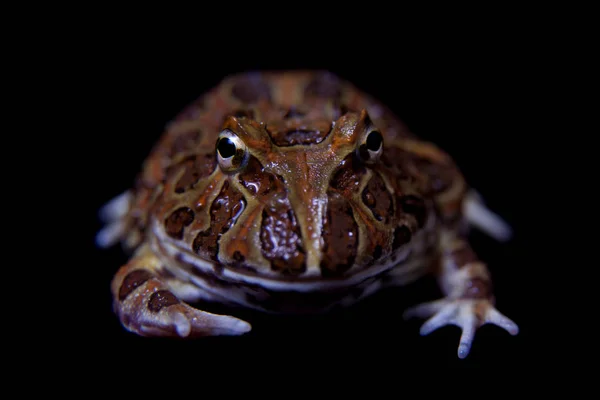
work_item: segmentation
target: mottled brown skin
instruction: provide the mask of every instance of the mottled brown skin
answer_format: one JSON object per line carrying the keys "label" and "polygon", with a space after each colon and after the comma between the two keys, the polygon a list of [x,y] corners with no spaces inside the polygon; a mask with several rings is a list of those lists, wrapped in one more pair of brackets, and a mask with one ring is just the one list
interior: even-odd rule
{"label": "mottled brown skin", "polygon": [[118,297],[121,302],[130,295],[135,289],[143,284],[151,278],[152,276],[148,271],[144,270],[138,270],[134,269],[126,275],[119,287]]}
{"label": "mottled brown skin", "polygon": [[[266,275],[273,279],[301,279],[306,271],[308,230],[313,224],[298,220],[310,215],[305,206],[317,196],[327,200],[338,195],[347,206],[343,213],[333,201],[323,214],[322,235],[324,257],[319,257],[319,279],[342,275],[358,271],[376,262],[373,258],[385,257],[404,244],[423,226],[429,212],[452,221],[458,211],[451,205],[460,201],[466,189],[461,176],[450,158],[434,145],[417,140],[385,107],[347,83],[328,73],[295,72],[281,75],[274,73],[239,75],[226,80],[175,118],[145,163],[136,191],[136,206],[130,212],[136,223],[130,234],[141,242],[148,233],[148,220],[161,220],[168,235],[178,240],[183,251],[192,251],[199,257],[218,262],[227,268],[238,268]],[[237,134],[248,145],[250,160],[242,171],[232,174],[222,173],[219,169],[214,147],[219,132],[226,128]],[[379,162],[370,166],[360,160],[360,142],[369,129],[378,129],[384,136],[384,150]],[[226,232],[236,226],[236,233],[260,235],[261,251],[248,250],[248,238],[229,237],[226,243],[220,243]],[[464,186],[448,199],[442,198],[450,187]],[[356,235],[344,247],[338,244],[348,237],[347,231]],[[278,171],[294,169],[288,176],[288,183]],[[257,224],[262,227],[251,234],[246,227]],[[275,249],[268,247],[275,234],[278,244]],[[359,225],[366,240],[359,246]]]}
{"label": "mottled brown skin", "polygon": [[323,276],[333,276],[341,274],[345,272],[353,265],[357,255],[358,241],[358,226],[354,218],[352,208],[348,200],[335,193],[331,193],[328,197],[328,206],[324,221],[323,232],[324,245],[323,248],[323,256],[320,266]]}
{"label": "mottled brown skin", "polygon": [[[112,284],[118,306],[141,287],[146,288],[145,307],[156,314],[183,304],[168,288],[165,271],[183,271],[210,290],[217,288],[224,299],[239,289],[245,296],[228,298],[231,302],[270,311],[323,307],[349,293],[356,298],[372,285],[386,280],[385,276],[413,260],[440,259],[450,268],[471,270],[459,297],[466,299],[492,299],[490,280],[472,250],[455,228],[462,217],[461,206],[468,188],[452,159],[438,147],[415,137],[387,108],[352,85],[327,72],[298,72],[241,74],[228,78],[173,119],[145,162],[132,193],[134,198],[124,219],[127,225],[124,243],[132,250],[143,248],[144,257],[155,258],[152,269],[134,260],[120,269]],[[218,157],[217,140],[225,129],[245,144],[245,160],[238,170],[229,171]],[[345,282],[359,273],[370,279],[327,292],[310,285],[316,282]],[[376,130],[384,140],[380,150],[370,148],[366,139]],[[393,264],[407,248],[413,252],[407,262]],[[307,284],[303,293],[285,289],[287,284]],[[155,284],[157,289],[148,292],[147,285]]]}
{"label": "mottled brown skin", "polygon": [[148,307],[151,312],[159,312],[162,308],[167,307],[181,303],[174,294],[167,290],[158,290],[151,295],[148,303]]}

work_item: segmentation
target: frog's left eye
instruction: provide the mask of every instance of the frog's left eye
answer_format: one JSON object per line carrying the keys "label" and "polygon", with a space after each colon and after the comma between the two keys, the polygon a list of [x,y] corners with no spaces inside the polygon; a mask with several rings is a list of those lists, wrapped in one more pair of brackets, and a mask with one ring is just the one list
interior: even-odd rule
{"label": "frog's left eye", "polygon": [[242,168],[245,164],[248,158],[248,150],[245,144],[236,134],[229,130],[225,130],[220,133],[216,143],[216,154],[220,168],[225,172],[234,172]]}
{"label": "frog's left eye", "polygon": [[377,162],[381,156],[383,149],[383,137],[380,131],[375,129],[370,131],[363,139],[363,140],[359,145],[357,149],[357,153],[361,160],[366,163],[371,164]]}

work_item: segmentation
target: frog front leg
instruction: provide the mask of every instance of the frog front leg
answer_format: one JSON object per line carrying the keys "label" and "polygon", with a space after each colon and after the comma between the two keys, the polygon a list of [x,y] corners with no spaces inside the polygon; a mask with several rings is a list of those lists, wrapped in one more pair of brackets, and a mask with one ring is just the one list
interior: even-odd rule
{"label": "frog front leg", "polygon": [[422,326],[420,330],[421,335],[426,335],[439,328],[448,325],[458,325],[462,330],[458,352],[459,358],[465,358],[469,352],[477,329],[484,324],[494,324],[503,328],[512,335],[516,335],[519,330],[518,325],[495,309],[495,300],[492,290],[492,285],[489,272],[486,265],[480,261],[466,240],[448,232],[443,232],[441,239],[441,260],[438,272],[439,282],[445,297],[438,300],[418,305],[407,310],[404,314],[405,318],[417,317],[429,318]]}
{"label": "frog front leg", "polygon": [[160,336],[183,337],[227,335],[240,335],[250,331],[251,327],[247,322],[230,316],[213,314],[196,309],[185,303],[181,297],[198,298],[199,294],[194,292],[192,286],[173,277],[166,279],[160,262],[148,246],[144,246],[139,249],[131,260],[119,269],[112,281],[111,286],[114,302],[114,309],[124,327],[128,330],[143,336]]}

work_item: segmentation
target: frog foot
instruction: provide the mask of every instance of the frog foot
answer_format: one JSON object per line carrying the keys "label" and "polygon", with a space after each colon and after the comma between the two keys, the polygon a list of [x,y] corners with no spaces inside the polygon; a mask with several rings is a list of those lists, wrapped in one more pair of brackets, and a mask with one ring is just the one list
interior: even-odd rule
{"label": "frog foot", "polygon": [[[128,330],[143,336],[195,337],[225,335],[241,335],[251,330],[251,325],[244,321],[231,316],[214,314],[196,309],[184,303],[177,301],[169,291],[157,291],[151,295],[146,307],[127,307],[119,306],[117,311],[124,326]],[[176,301],[176,304],[168,304]]]}
{"label": "frog foot", "polygon": [[114,300],[113,307],[123,326],[129,331],[144,336],[194,337],[201,336],[232,335],[241,335],[251,330],[251,326],[246,322],[231,316],[214,314],[197,309],[190,306],[174,293],[175,289],[179,288],[180,296],[186,292],[181,291],[182,285],[168,284],[160,260],[144,245],[128,263],[119,269],[111,284]]}
{"label": "frog foot", "polygon": [[420,328],[420,335],[426,335],[437,329],[446,325],[455,325],[461,328],[462,332],[458,349],[458,357],[463,359],[468,355],[477,329],[484,324],[494,324],[506,330],[512,335],[518,334],[519,329],[517,324],[499,312],[494,306],[489,299],[457,299],[445,298],[439,300],[420,304],[407,310],[404,314],[405,319],[414,317],[425,318],[430,317]]}

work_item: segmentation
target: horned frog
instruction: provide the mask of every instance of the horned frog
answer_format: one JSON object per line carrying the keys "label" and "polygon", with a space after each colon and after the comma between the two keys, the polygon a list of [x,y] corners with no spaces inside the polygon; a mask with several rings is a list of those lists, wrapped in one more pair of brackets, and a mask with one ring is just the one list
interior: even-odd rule
{"label": "horned frog", "polygon": [[217,335],[241,335],[251,330],[250,324],[233,316],[210,313],[191,306],[206,301],[245,307],[270,313],[325,312],[337,306],[348,306],[388,286],[401,287],[429,273],[438,277],[445,297],[408,309],[403,316],[428,318],[420,330],[423,335],[451,323],[462,329],[457,355],[467,357],[477,328],[486,323],[496,324],[515,336],[519,327],[496,309],[489,271],[472,249],[467,238],[468,229],[474,225],[500,241],[511,237],[511,227],[486,207],[467,183],[451,157],[432,143],[419,139],[384,105],[346,81],[326,71],[245,72],[227,77],[172,120],[145,162],[133,188],[109,201],[100,211],[106,225],[97,235],[97,244],[104,248],[120,242],[133,256],[116,272],[111,284],[115,311],[126,330],[145,336],[195,337]]}

